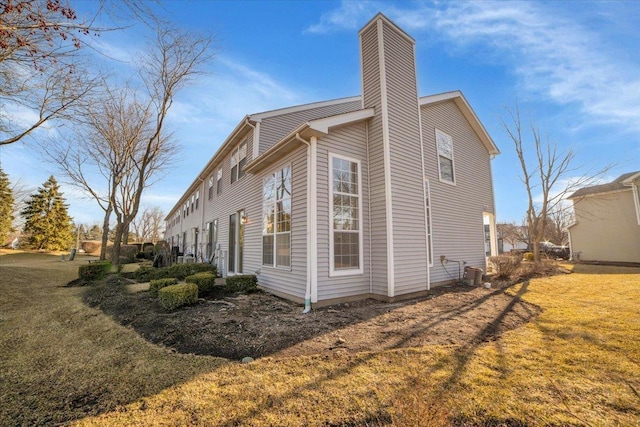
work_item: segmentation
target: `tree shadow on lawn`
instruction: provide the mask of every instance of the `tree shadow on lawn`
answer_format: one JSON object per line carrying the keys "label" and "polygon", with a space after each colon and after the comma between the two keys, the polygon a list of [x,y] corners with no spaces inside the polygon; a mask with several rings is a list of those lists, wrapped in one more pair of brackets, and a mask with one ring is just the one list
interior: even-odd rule
{"label": "tree shadow on lawn", "polygon": [[105,282],[89,287],[84,295],[85,302],[92,307],[97,307],[125,326],[130,326],[147,340],[174,349],[179,352],[222,357],[237,360],[247,357],[289,356],[387,350],[404,347],[417,347],[429,344],[462,345],[493,339],[503,331],[515,328],[528,321],[539,312],[537,308],[519,300],[515,303],[501,289],[488,289],[457,285],[436,288],[423,297],[406,301],[387,303],[370,299],[324,307],[303,315],[299,305],[263,292],[258,292],[247,295],[208,295],[195,305],[167,313],[162,310],[156,299],[147,292],[131,294],[121,285]]}

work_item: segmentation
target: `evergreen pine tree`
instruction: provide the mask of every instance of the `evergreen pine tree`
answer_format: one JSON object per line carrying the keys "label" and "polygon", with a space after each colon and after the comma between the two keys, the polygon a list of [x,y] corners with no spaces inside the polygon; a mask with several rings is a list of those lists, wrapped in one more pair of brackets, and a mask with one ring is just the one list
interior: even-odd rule
{"label": "evergreen pine tree", "polygon": [[14,218],[13,212],[15,201],[8,176],[0,166],[0,246],[4,245],[8,238],[10,233],[14,231],[12,226]]}
{"label": "evergreen pine tree", "polygon": [[72,222],[67,210],[68,206],[65,202],[56,179],[52,175],[36,193],[32,194],[21,214],[25,220],[24,231],[27,237],[27,241],[34,249],[57,250],[67,250],[73,243]]}

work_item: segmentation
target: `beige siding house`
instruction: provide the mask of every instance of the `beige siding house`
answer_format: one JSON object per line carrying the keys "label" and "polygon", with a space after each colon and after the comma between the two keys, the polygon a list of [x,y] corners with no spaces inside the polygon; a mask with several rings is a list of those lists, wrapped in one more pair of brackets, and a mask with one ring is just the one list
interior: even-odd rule
{"label": "beige siding house", "polygon": [[[368,297],[387,299],[415,295],[437,285],[459,280],[463,265],[485,268],[485,223],[495,229],[491,160],[499,151],[460,91],[422,97],[418,96],[414,40],[380,13],[360,31],[362,76],[362,95],[247,115],[239,123],[167,216],[166,240],[182,253],[216,261],[223,275],[256,274],[263,289],[295,301],[324,304]],[[490,243],[493,253],[498,252],[494,231]]]}
{"label": "beige siding house", "polygon": [[640,184],[640,171],[624,174],[610,183],[584,188],[577,191],[570,196],[573,203],[575,218],[574,223],[568,227],[572,257],[579,260],[624,263],[640,263],[640,199],[637,188]]}

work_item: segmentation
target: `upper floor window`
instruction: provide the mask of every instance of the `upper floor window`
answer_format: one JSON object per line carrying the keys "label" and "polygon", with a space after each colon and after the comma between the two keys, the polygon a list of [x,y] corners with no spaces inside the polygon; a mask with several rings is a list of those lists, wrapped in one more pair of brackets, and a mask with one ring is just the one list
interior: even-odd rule
{"label": "upper floor window", "polygon": [[356,160],[340,157],[330,154],[330,219],[331,223],[330,242],[330,271],[332,275],[349,274],[357,274],[362,273],[362,257],[363,257],[361,189],[360,162]]}
{"label": "upper floor window", "polygon": [[193,213],[195,205],[195,195],[192,195],[191,200],[191,212]]}
{"label": "upper floor window", "polygon": [[438,159],[439,175],[441,181],[455,184],[455,174],[454,159],[452,137],[449,135],[436,129],[435,133],[436,137]]}
{"label": "upper floor window", "polygon": [[262,264],[268,266],[291,267],[291,214],[292,210],[291,197],[291,167],[287,166],[264,178],[263,183],[263,211]]}
{"label": "upper floor window", "polygon": [[195,200],[195,209],[197,210],[199,207],[199,202],[200,194],[199,189],[196,193]]}
{"label": "upper floor window", "polygon": [[233,183],[245,175],[244,168],[246,162],[247,146],[246,142],[239,145],[238,148],[233,151],[231,158],[231,183]]}
{"label": "upper floor window", "polygon": [[214,186],[214,180],[213,175],[208,178],[208,199],[211,200],[213,196]]}
{"label": "upper floor window", "polygon": [[222,167],[220,167],[217,172],[217,183],[216,185],[217,189],[216,191],[218,195],[220,195],[222,191]]}

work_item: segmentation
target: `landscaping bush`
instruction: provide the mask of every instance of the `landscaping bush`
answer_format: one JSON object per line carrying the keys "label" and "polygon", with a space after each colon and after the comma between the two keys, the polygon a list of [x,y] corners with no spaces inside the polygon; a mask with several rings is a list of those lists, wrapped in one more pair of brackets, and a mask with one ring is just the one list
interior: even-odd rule
{"label": "landscaping bush", "polygon": [[101,242],[99,241],[82,241],[81,244],[81,248],[85,253],[90,254],[99,254],[100,252],[101,246]]}
{"label": "landscaping bush", "polygon": [[197,285],[190,283],[184,283],[164,287],[159,290],[158,294],[159,302],[163,309],[170,311],[182,306],[196,303],[198,298],[198,289]]}
{"label": "landscaping bush", "polygon": [[254,275],[240,275],[238,276],[231,276],[226,278],[226,289],[230,292],[241,292],[246,293],[251,292],[257,290],[257,277]]}
{"label": "landscaping bush", "polygon": [[215,284],[215,280],[216,276],[211,272],[200,272],[186,277],[185,280],[188,283],[193,283],[198,286],[199,294],[207,293],[212,290]]}
{"label": "landscaping bush", "polygon": [[167,278],[161,279],[151,280],[149,290],[152,296],[157,297],[159,290],[165,287],[177,284],[178,280],[175,278]]}
{"label": "landscaping bush", "polygon": [[534,256],[533,252],[525,252],[523,255],[523,260],[526,261],[530,262],[534,261]]}
{"label": "landscaping bush", "polygon": [[[120,263],[123,264],[131,263],[135,262],[137,253],[139,252],[137,245],[121,245],[120,250]],[[114,246],[109,246],[108,251],[109,258],[113,263],[114,259]]]}
{"label": "landscaping bush", "polygon": [[511,278],[517,271],[521,263],[522,258],[519,256],[515,256],[502,255],[498,256],[489,257],[489,261],[493,266],[498,278],[504,279],[505,278]]}
{"label": "landscaping bush", "polygon": [[103,278],[110,273],[112,266],[111,262],[107,261],[101,261],[79,266],[78,272],[80,279],[87,281],[92,281],[99,280]]}
{"label": "landscaping bush", "polygon": [[156,268],[150,267],[140,267],[133,275],[133,279],[139,282],[144,282],[156,279],[169,278],[176,278],[179,280],[184,280],[187,276],[201,272],[209,271],[215,276],[218,274],[215,266],[206,263],[198,264],[190,263],[192,264],[174,264],[169,267]]}

